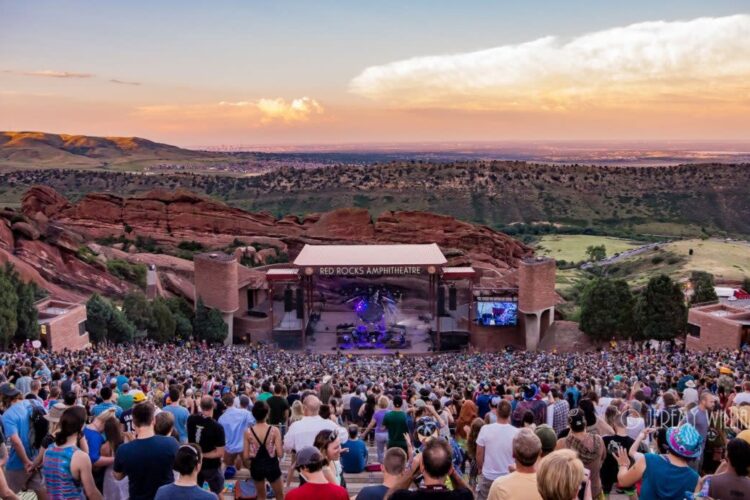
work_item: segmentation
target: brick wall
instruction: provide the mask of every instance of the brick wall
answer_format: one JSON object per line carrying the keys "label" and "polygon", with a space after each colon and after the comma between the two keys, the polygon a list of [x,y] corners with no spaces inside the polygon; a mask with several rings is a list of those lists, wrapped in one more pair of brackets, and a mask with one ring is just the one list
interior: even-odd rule
{"label": "brick wall", "polygon": [[740,340],[742,332],[742,326],[730,319],[713,315],[708,311],[697,309],[689,309],[688,323],[701,326],[700,337],[695,337],[691,335],[687,335],[687,347],[691,350],[706,350],[710,348],[714,350],[724,348],[737,349],[740,344]]}
{"label": "brick wall", "polygon": [[542,260],[531,260],[522,262],[519,268],[518,280],[519,292],[519,309],[524,312],[529,312],[540,311],[552,307],[556,304],[557,298],[555,291],[556,269],[556,262],[552,259],[544,259]]}
{"label": "brick wall", "polygon": [[77,350],[86,347],[90,342],[88,333],[79,334],[79,324],[86,321],[86,309],[84,305],[76,305],[65,313],[51,319],[46,325],[48,346],[54,351],[59,351],[65,349]]}
{"label": "brick wall", "polygon": [[200,296],[206,306],[217,309],[223,312],[233,312],[239,309],[238,278],[238,263],[234,257],[220,252],[197,254],[194,259],[194,280],[196,301]]}

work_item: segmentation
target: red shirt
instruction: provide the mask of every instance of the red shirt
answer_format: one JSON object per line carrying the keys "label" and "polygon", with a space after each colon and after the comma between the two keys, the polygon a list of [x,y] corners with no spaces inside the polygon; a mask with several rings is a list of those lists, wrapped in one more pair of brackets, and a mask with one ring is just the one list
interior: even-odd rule
{"label": "red shirt", "polygon": [[312,483],[306,483],[289,491],[285,496],[286,500],[308,500],[312,499],[321,500],[350,500],[345,488],[329,483],[322,484]]}

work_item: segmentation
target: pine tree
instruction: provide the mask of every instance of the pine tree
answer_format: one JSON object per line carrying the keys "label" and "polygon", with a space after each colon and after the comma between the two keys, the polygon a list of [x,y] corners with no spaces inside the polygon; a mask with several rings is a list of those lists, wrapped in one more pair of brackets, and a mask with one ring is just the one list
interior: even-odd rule
{"label": "pine tree", "polygon": [[38,339],[40,335],[38,321],[38,312],[35,305],[36,300],[35,293],[35,285],[31,282],[25,282],[11,264],[7,263],[5,267],[5,274],[15,288],[17,297],[17,307],[16,311],[17,323],[17,327],[14,336],[16,340],[23,341],[27,339]]}
{"label": "pine tree", "polygon": [[219,343],[224,341],[228,334],[228,327],[221,316],[220,312],[214,309],[207,308],[200,297],[199,297],[196,309],[193,327],[194,334],[198,340],[204,340],[209,343]]}
{"label": "pine tree", "polygon": [[150,338],[159,342],[165,343],[174,339],[176,326],[176,322],[172,312],[167,305],[164,300],[160,298],[156,298],[151,304],[151,308],[153,319],[152,324],[148,331]]}
{"label": "pine tree", "polygon": [[691,299],[691,304],[697,304],[716,301],[718,297],[715,290],[714,276],[710,273],[702,271],[693,271],[690,277],[690,281],[692,285],[693,291]]}
{"label": "pine tree", "polygon": [[135,328],[139,331],[147,331],[154,327],[154,320],[151,305],[145,295],[139,292],[133,292],[125,296],[122,309],[127,319],[134,324]]}
{"label": "pine tree", "polygon": [[0,272],[0,341],[5,349],[14,336],[17,328],[17,309],[18,299],[14,285],[4,272]]}
{"label": "pine tree", "polygon": [[580,322],[580,327],[583,332],[592,337],[603,340],[615,337],[627,337],[631,335],[633,330],[633,307],[634,303],[632,294],[628,285],[624,280],[614,280],[602,277],[592,281],[585,287],[580,300],[581,309]]}
{"label": "pine tree", "polygon": [[90,340],[96,342],[104,341],[108,336],[108,326],[112,318],[113,313],[113,309],[110,303],[98,294],[94,293],[90,298],[86,304],[87,312],[86,328],[90,336]]}
{"label": "pine tree", "polygon": [[637,299],[634,313],[638,334],[642,339],[656,339],[663,340],[670,339],[684,332],[687,322],[687,308],[684,295],[681,286],[666,275],[660,275],[650,279],[645,289]]}

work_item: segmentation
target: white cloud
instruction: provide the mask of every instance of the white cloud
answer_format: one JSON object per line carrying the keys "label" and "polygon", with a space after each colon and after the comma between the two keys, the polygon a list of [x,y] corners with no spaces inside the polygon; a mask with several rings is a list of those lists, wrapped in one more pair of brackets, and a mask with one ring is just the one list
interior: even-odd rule
{"label": "white cloud", "polygon": [[136,114],[147,118],[172,121],[182,121],[201,120],[231,122],[241,123],[247,126],[257,126],[270,125],[275,123],[290,124],[305,122],[311,119],[315,115],[321,115],[325,111],[322,105],[314,99],[307,97],[303,97],[288,101],[282,98],[265,98],[249,101],[223,101],[216,103],[201,103],[181,105],[154,105],[138,107]]}
{"label": "white cloud", "polygon": [[314,99],[305,96],[305,97],[294,99],[289,102],[282,98],[262,98],[256,101],[220,102],[220,106],[229,106],[256,109],[261,115],[263,121],[268,122],[276,120],[287,122],[303,121],[307,121],[311,115],[322,114],[324,111],[323,107]]}
{"label": "white cloud", "polygon": [[567,40],[551,36],[524,43],[464,53],[418,57],[367,68],[350,82],[350,92],[397,106],[411,107],[508,110],[565,110],[580,106],[591,107],[662,103],[677,103],[750,101],[750,14],[716,18],[700,18],[687,21],[663,22],[645,22],[583,35]]}
{"label": "white cloud", "polygon": [[46,77],[51,78],[90,78],[95,75],[88,73],[70,72],[66,71],[44,70],[39,71],[23,72],[22,74],[26,76]]}

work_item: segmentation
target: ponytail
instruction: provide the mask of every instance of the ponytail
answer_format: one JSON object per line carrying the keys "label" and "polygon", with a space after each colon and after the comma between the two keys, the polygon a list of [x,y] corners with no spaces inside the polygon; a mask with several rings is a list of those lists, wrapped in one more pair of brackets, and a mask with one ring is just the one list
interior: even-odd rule
{"label": "ponytail", "polygon": [[65,410],[61,416],[59,424],[59,429],[54,438],[56,446],[61,446],[65,444],[69,437],[80,433],[86,421],[86,409],[80,406],[71,406]]}

